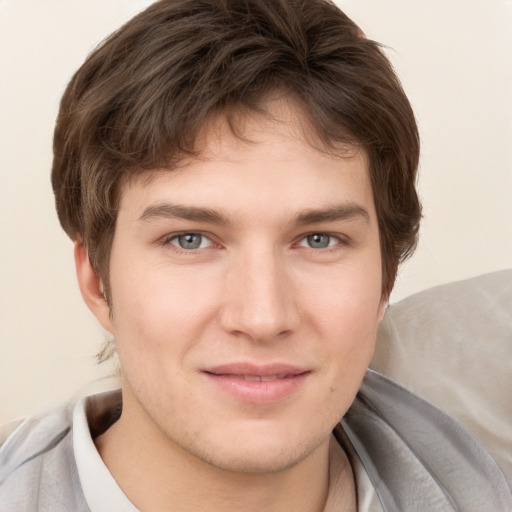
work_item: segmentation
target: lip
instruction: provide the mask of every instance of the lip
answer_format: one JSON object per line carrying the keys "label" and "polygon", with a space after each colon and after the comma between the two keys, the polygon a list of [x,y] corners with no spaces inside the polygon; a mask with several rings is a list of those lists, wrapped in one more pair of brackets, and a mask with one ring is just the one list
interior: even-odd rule
{"label": "lip", "polygon": [[239,400],[249,403],[258,404],[267,404],[280,401],[293,394],[305,381],[312,372],[304,368],[288,364],[279,363],[264,365],[257,365],[250,363],[236,363],[210,367],[201,372],[213,383],[223,391]]}

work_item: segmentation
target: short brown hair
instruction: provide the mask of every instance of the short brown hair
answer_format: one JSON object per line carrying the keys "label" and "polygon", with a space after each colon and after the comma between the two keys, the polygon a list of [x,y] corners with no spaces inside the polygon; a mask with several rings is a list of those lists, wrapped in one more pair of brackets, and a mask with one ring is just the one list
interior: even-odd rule
{"label": "short brown hair", "polygon": [[377,43],[367,39],[357,25],[328,0],[162,0],[152,5],[107,38],[86,60],[70,81],[62,99],[55,131],[52,181],[59,219],[68,236],[85,244],[93,267],[101,278],[109,298],[108,267],[121,186],[137,173],[169,165],[184,155],[193,153],[197,134],[206,121],[214,115],[249,109],[260,110],[263,100],[272,92],[283,91],[301,104],[320,138],[329,148],[340,141],[361,145],[367,155],[379,226],[383,273],[382,294],[388,297],[395,279],[398,266],[415,248],[421,211],[415,187],[419,153],[419,136],[412,109],[390,64]]}

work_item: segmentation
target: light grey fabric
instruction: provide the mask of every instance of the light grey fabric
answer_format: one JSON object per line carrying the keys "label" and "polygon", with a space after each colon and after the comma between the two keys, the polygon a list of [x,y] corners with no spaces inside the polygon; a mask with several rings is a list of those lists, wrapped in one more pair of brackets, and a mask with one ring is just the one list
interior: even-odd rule
{"label": "light grey fabric", "polygon": [[89,512],[80,485],[73,453],[72,440],[71,407],[65,407],[39,417],[30,418],[20,425],[0,448],[0,512]]}
{"label": "light grey fabric", "polygon": [[423,512],[512,512],[512,493],[502,472],[493,459],[478,441],[458,423],[438,409],[387,378],[369,370],[354,403],[341,422],[342,427],[366,469],[381,501],[382,509],[386,512],[402,512],[406,511]]}
{"label": "light grey fabric", "polygon": [[371,367],[380,373],[385,374],[454,417],[476,436],[497,461],[512,487],[512,268],[461,281],[438,286],[411,296],[391,306],[386,313],[380,329],[376,350]]}

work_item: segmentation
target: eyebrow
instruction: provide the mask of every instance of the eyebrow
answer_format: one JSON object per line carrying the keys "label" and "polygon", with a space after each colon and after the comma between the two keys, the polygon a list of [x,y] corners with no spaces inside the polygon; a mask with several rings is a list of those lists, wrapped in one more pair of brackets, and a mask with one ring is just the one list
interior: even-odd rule
{"label": "eyebrow", "polygon": [[356,218],[361,218],[369,224],[370,222],[370,216],[367,210],[359,204],[350,202],[340,205],[338,205],[322,209],[308,209],[301,212],[295,217],[295,223],[298,225],[305,225],[326,222],[331,222]]}
{"label": "eyebrow", "polygon": [[[229,224],[229,219],[223,214],[216,210],[206,208],[164,203],[146,207],[138,221],[148,221],[154,218],[177,218],[181,219],[220,225],[225,225]],[[350,202],[340,205],[318,209],[307,209],[300,212],[293,217],[292,224],[301,226],[311,224],[353,219],[358,217],[370,224],[370,216],[367,210],[359,204]]]}
{"label": "eyebrow", "polygon": [[228,220],[224,215],[217,211],[212,209],[164,203],[166,204],[151,205],[147,207],[139,218],[140,221],[146,221],[155,218],[177,218],[199,222],[203,222],[223,225],[228,224]]}

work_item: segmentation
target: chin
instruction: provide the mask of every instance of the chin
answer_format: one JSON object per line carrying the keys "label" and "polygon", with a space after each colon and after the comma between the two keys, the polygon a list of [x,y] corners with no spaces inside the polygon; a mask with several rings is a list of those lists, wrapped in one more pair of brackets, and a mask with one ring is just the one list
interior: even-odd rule
{"label": "chin", "polygon": [[288,469],[297,465],[309,455],[310,450],[299,447],[295,447],[291,449],[282,448],[276,451],[267,447],[262,448],[261,446],[253,449],[242,449],[235,451],[231,450],[229,453],[221,453],[211,454],[211,458],[207,454],[203,454],[204,461],[211,465],[223,470],[238,473],[277,473]]}
{"label": "chin", "polygon": [[238,434],[234,436],[226,435],[219,439],[204,439],[201,447],[197,441],[195,445],[186,447],[189,452],[210,465],[226,471],[241,473],[273,473],[283,471],[295,466],[312,454],[325,442],[328,444],[330,437],[330,431],[307,439],[294,436],[292,432],[283,432],[281,436],[276,432],[261,431],[251,432],[251,429],[244,429],[242,435]]}

